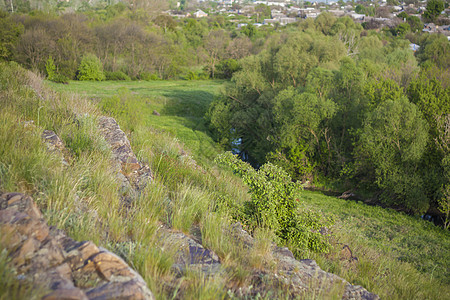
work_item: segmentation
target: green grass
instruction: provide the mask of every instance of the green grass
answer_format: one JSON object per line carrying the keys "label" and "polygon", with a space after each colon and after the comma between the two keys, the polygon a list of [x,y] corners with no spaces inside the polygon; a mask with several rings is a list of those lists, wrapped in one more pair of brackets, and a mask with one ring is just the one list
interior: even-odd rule
{"label": "green grass", "polygon": [[[105,81],[101,82],[73,81],[66,85],[47,82],[48,86],[58,91],[71,92],[104,102],[107,98],[118,97],[122,103],[133,103],[128,112],[128,129],[133,130],[137,123],[170,133],[177,138],[198,158],[212,160],[218,152],[216,145],[208,134],[208,130],[205,124],[204,117],[209,105],[218,94],[225,81],[219,80],[210,80],[188,81],[181,80],[177,81]],[[155,109],[161,116],[152,115]],[[122,121],[120,126],[126,125]]]}
{"label": "green grass", "polygon": [[[445,299],[450,293],[450,232],[445,230],[419,218],[410,216],[393,210],[372,206],[359,202],[326,196],[318,192],[302,191],[299,198],[306,207],[320,211],[325,215],[334,217],[336,223],[333,229],[333,236],[336,243],[334,252],[326,256],[313,255],[322,268],[345,278],[355,284],[361,285],[378,294],[383,298],[396,299]],[[353,264],[341,260],[339,252],[343,244],[349,245],[354,256],[358,257],[358,264]]]}

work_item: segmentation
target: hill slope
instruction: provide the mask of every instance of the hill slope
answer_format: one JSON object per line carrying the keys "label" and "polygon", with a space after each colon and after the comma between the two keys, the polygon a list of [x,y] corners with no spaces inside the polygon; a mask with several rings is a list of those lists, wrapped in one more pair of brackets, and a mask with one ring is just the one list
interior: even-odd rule
{"label": "hill slope", "polygon": [[[0,190],[5,191],[16,191],[32,195],[48,223],[57,227],[76,240],[89,240],[119,255],[142,276],[156,298],[178,298],[193,299],[266,297],[277,298],[321,298],[377,297],[360,287],[351,285],[334,275],[325,273],[311,260],[296,260],[288,249],[274,246],[273,231],[255,230],[252,237],[233,219],[234,213],[225,203],[238,208],[249,200],[248,190],[238,177],[206,160],[201,162],[195,160],[185,147],[172,134],[149,127],[147,114],[154,109],[139,110],[140,115],[134,117],[131,112],[152,100],[126,93],[126,97],[104,99],[100,100],[100,107],[114,115],[120,126],[128,135],[129,141],[112,119],[100,117],[103,113],[90,101],[82,97],[61,95],[46,88],[39,77],[12,64],[2,64],[0,74],[1,92],[0,145]],[[337,255],[337,261],[331,256],[343,248],[337,242],[329,257],[314,255],[321,265],[385,297],[394,298],[445,298],[447,285],[389,258],[385,270],[379,267],[381,259],[373,257],[376,247],[363,249],[370,253],[358,253],[358,259]],[[56,133],[61,142],[49,149],[42,141],[42,133],[46,129]],[[8,298],[7,291],[13,291],[18,282],[2,279],[3,298]],[[344,239],[345,223],[337,223],[343,227],[334,229],[336,239]],[[1,255],[3,270],[9,270],[13,267],[7,255]],[[305,205],[321,205],[308,198],[309,193],[301,192]],[[201,157],[201,147],[193,153],[194,158]],[[351,249],[360,244],[347,239]],[[448,234],[437,231],[442,238],[448,240]],[[399,266],[406,274],[394,273]],[[370,278],[384,278],[372,284]],[[305,253],[303,258],[311,258],[312,254]],[[173,118],[177,118],[180,112],[175,110]],[[357,269],[354,273],[341,271]],[[442,243],[444,251],[449,244]],[[168,107],[162,106],[161,113]]]}

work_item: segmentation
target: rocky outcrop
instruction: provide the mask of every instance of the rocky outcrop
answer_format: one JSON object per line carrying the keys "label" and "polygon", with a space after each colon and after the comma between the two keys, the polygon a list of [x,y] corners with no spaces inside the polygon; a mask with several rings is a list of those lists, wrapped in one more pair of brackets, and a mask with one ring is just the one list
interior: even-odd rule
{"label": "rocky outcrop", "polygon": [[159,231],[160,239],[160,244],[163,249],[177,249],[174,258],[174,263],[171,268],[172,272],[178,277],[185,275],[187,269],[199,272],[206,276],[214,275],[221,271],[221,265],[218,256],[212,251],[203,247],[202,245],[182,232],[173,232],[170,230],[162,227]]}
{"label": "rocky outcrop", "polygon": [[155,299],[141,276],[127,265],[120,257],[88,241],[78,242],[68,237],[61,231],[47,225],[41,213],[30,197],[19,193],[0,194],[0,243],[6,246],[12,264],[21,278],[25,278],[41,289],[45,289],[49,292],[42,298],[47,300],[55,299]]}
{"label": "rocky outcrop", "polygon": [[[272,255],[274,262],[274,270],[260,270],[253,272],[250,279],[253,289],[246,292],[256,296],[257,293],[263,294],[268,291],[265,282],[269,282],[273,285],[280,286],[284,286],[292,298],[302,298],[306,295],[326,295],[334,291],[342,294],[342,299],[365,299],[363,300],[380,299],[377,295],[369,292],[360,286],[352,285],[336,275],[323,271],[313,259],[296,260],[289,248],[273,246]],[[231,234],[247,248],[253,247],[253,239],[242,227],[240,223],[232,225]]]}
{"label": "rocky outcrop", "polygon": [[69,161],[71,160],[71,157],[69,152],[65,147],[63,142],[58,136],[56,133],[50,130],[44,130],[41,136],[47,147],[47,150],[51,153],[56,153],[62,157],[61,159],[64,166],[65,165],[69,165]]}
{"label": "rocky outcrop", "polygon": [[117,171],[118,177],[121,183],[121,194],[124,195],[123,200],[126,204],[133,200],[147,184],[153,180],[153,175],[148,165],[140,163],[132,150],[130,143],[125,133],[120,128],[115,119],[108,117],[99,117],[99,125],[100,131],[111,148],[113,156],[113,162],[114,167]]}

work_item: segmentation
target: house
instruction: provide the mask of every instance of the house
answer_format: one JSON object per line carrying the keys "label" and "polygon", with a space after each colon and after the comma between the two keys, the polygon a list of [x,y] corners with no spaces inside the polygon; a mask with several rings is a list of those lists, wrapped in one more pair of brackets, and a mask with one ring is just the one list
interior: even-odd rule
{"label": "house", "polygon": [[209,15],[203,11],[199,9],[200,10],[198,10],[193,14],[195,18],[199,18],[206,17]]}

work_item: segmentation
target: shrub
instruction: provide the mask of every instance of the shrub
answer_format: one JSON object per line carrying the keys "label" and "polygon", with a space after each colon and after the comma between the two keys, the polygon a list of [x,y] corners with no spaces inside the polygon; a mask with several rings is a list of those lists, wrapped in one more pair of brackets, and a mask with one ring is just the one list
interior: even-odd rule
{"label": "shrub", "polygon": [[112,80],[117,81],[121,80],[126,81],[131,81],[131,79],[128,75],[121,71],[117,71],[113,72],[105,72],[105,73],[106,80]]}
{"label": "shrub", "polygon": [[240,66],[239,62],[234,59],[229,59],[222,61],[217,65],[216,70],[216,77],[219,78],[226,79],[230,79],[234,73],[241,70],[241,66]]}
{"label": "shrub", "polygon": [[185,79],[188,80],[197,80],[199,79],[197,73],[193,71],[189,71],[186,76]]}
{"label": "shrub", "polygon": [[321,228],[331,223],[324,220],[316,213],[309,211],[301,211],[299,208],[299,201],[296,195],[301,188],[299,184],[293,182],[288,174],[282,169],[270,163],[265,164],[258,170],[253,169],[249,164],[240,160],[230,152],[219,155],[216,159],[217,162],[231,167],[233,171],[242,177],[244,182],[248,185],[251,196],[251,202],[247,203],[244,208],[244,220],[241,221],[248,225],[251,229],[260,228],[266,228],[274,231],[284,244],[291,247],[291,251],[298,256],[304,250],[309,249],[316,252],[327,252],[329,247],[326,237],[320,233]]}
{"label": "shrub", "polygon": [[160,80],[159,76],[157,74],[153,73],[145,72],[141,72],[143,73],[140,73],[139,77],[141,80],[150,81]]}
{"label": "shrub", "polygon": [[105,79],[105,76],[103,72],[103,67],[101,61],[93,54],[88,54],[83,57],[78,69],[77,79],[81,81],[101,81]]}
{"label": "shrub", "polygon": [[58,83],[68,83],[68,81],[69,79],[65,76],[56,72],[56,67],[54,64],[53,58],[50,56],[47,61],[45,66],[46,68],[47,75],[48,80]]}

